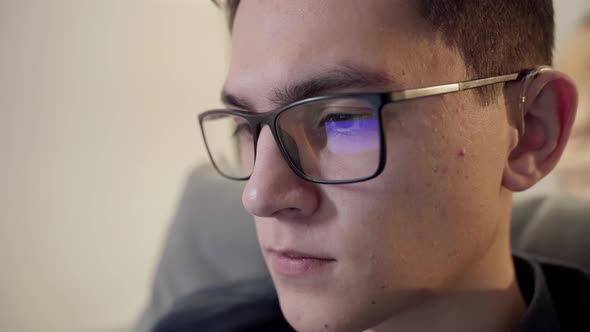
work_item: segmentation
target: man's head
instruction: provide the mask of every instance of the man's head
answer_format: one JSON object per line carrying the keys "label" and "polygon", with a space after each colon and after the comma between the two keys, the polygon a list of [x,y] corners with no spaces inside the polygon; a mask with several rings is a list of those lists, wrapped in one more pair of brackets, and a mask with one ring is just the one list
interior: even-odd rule
{"label": "man's head", "polygon": [[[255,218],[259,241],[277,289],[283,313],[296,329],[304,331],[357,331],[375,327],[396,316],[399,327],[415,308],[445,294],[509,288],[513,281],[508,236],[511,191],[527,190],[555,166],[567,139],[575,110],[575,89],[568,79],[555,71],[536,76],[526,90],[525,133],[518,133],[519,98],[524,87],[520,82],[474,92],[455,93],[387,105],[382,109],[386,157],[384,171],[375,179],[354,184],[322,185],[306,181],[291,171],[268,127],[263,128],[258,139],[255,166],[243,194],[244,206]],[[232,34],[232,57],[225,88],[227,107],[252,112],[265,112],[284,106],[276,96],[305,96],[310,82],[326,75],[358,75],[380,73],[384,79],[362,85],[350,84],[320,92],[327,94],[381,92],[429,86],[515,72],[551,62],[553,35],[553,13],[551,1],[456,1],[332,0],[248,0],[230,1]]]}

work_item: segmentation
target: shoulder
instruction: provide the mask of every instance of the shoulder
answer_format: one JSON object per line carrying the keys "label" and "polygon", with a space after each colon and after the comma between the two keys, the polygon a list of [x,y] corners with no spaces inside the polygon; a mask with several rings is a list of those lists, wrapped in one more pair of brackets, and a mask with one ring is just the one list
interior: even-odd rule
{"label": "shoulder", "polygon": [[546,289],[549,295],[560,325],[564,331],[590,331],[590,321],[588,320],[590,316],[590,272],[579,267],[562,262],[557,260],[534,256],[521,256],[521,259],[525,259],[531,264],[535,265],[534,269],[541,273],[544,280]]}
{"label": "shoulder", "polygon": [[583,314],[586,321],[590,315],[590,272],[581,268],[555,261],[551,261],[540,258],[538,260],[546,280],[549,291],[559,312],[565,316],[573,317],[577,314]]}

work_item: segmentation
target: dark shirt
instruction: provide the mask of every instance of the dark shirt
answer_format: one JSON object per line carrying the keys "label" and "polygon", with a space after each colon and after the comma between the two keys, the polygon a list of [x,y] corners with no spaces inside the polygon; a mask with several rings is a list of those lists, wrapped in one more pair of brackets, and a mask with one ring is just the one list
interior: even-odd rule
{"label": "dark shirt", "polygon": [[[196,331],[219,332],[255,332],[266,331],[279,332],[293,331],[284,318],[280,310],[276,293],[270,279],[245,281],[216,288],[199,291],[179,301],[172,311],[157,324],[153,332],[192,332]],[[574,267],[523,254],[514,254],[514,263],[518,282],[524,298],[528,305],[528,310],[520,324],[513,332],[590,332],[590,274]]]}
{"label": "dark shirt", "polygon": [[578,268],[561,263],[522,254],[514,254],[514,263],[518,282],[525,300],[528,305],[528,310],[521,322],[514,332],[571,332],[575,331],[586,332],[590,331],[590,274]]}

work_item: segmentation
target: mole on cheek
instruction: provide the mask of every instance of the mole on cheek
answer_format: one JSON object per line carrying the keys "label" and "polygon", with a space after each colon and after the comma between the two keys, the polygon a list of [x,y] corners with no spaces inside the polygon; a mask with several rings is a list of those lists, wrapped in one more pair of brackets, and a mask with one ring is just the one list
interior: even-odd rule
{"label": "mole on cheek", "polygon": [[458,156],[462,158],[464,158],[466,155],[466,150],[465,148],[461,148],[458,153]]}

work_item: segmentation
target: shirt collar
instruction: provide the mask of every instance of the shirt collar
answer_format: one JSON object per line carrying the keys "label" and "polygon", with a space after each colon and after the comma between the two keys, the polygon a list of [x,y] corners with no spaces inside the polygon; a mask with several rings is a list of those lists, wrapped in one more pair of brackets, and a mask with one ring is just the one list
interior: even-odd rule
{"label": "shirt collar", "polygon": [[559,323],[558,315],[540,264],[531,257],[523,254],[513,254],[516,277],[524,298],[528,306],[527,312],[517,327],[513,332],[559,332],[563,331]]}

